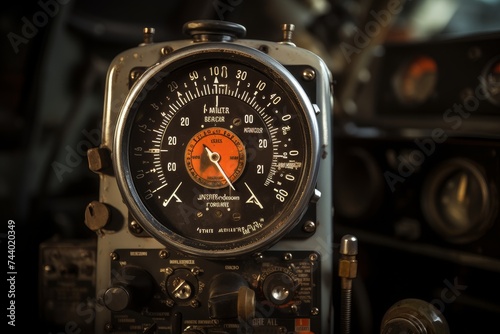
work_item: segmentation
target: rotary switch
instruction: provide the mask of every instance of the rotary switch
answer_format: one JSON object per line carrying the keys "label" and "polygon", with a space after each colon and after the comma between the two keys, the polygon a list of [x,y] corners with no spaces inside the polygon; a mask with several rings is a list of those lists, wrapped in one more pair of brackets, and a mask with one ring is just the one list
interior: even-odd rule
{"label": "rotary switch", "polygon": [[298,286],[294,281],[291,276],[283,272],[276,272],[267,276],[263,283],[263,291],[265,296],[267,300],[276,305],[283,305],[287,303],[293,299]]}
{"label": "rotary switch", "polygon": [[128,310],[137,310],[148,304],[152,297],[154,292],[154,281],[151,275],[145,270],[139,267],[133,266],[125,266],[119,273],[118,278],[114,281],[113,285],[104,292],[103,299],[104,304],[110,311],[117,312]]}
{"label": "rotary switch", "polygon": [[235,273],[230,272],[220,274],[214,277],[210,285],[209,294],[209,299],[208,304],[210,317],[213,319],[225,319],[236,318],[244,321],[248,321],[254,317],[255,313],[255,292],[247,286],[249,285],[242,276]]}

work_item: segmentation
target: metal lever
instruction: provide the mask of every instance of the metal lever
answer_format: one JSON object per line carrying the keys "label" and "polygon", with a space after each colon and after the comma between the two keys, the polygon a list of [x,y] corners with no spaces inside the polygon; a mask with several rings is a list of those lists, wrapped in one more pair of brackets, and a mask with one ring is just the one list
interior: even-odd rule
{"label": "metal lever", "polygon": [[357,238],[351,235],[346,235],[341,238],[340,247],[339,271],[338,273],[341,280],[341,303],[340,318],[341,334],[349,334],[351,329],[351,321],[352,287],[352,281],[357,275],[357,263],[356,256],[358,253],[358,243]]}

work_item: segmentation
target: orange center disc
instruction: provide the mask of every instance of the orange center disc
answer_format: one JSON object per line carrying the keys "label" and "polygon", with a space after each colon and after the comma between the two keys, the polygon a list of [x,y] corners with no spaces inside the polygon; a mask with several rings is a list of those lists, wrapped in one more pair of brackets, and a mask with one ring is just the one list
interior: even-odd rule
{"label": "orange center disc", "polygon": [[234,189],[233,184],[240,177],[244,169],[246,162],[246,155],[245,148],[239,137],[232,132],[226,129],[217,127],[213,127],[201,131],[195,134],[187,144],[185,155],[185,164],[191,178],[201,186],[212,189],[220,189],[229,186]]}

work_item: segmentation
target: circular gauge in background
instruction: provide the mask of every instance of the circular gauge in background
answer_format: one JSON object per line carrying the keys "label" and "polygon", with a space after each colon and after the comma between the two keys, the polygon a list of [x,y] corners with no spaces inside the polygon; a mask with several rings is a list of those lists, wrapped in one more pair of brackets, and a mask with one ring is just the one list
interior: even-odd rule
{"label": "circular gauge in background", "polygon": [[443,162],[428,175],[423,187],[421,200],[423,212],[429,225],[438,233],[447,240],[454,243],[466,243],[477,239],[484,235],[493,222],[497,213],[497,194],[490,185],[481,167],[472,161],[461,158],[457,158]]}
{"label": "circular gauge in background", "polygon": [[426,56],[419,56],[404,64],[397,72],[393,82],[394,86],[394,90],[400,101],[405,104],[420,104],[428,100],[435,90],[437,79],[438,67],[436,62],[433,58]]}
{"label": "circular gauge in background", "polygon": [[488,100],[495,105],[500,106],[500,57],[497,57],[488,63],[483,73],[481,83],[487,95]]}
{"label": "circular gauge in background", "polygon": [[347,219],[357,222],[366,219],[375,213],[380,206],[383,200],[383,189],[382,173],[377,162],[371,154],[362,148],[353,148],[341,154],[336,159],[336,166],[334,170],[334,204],[335,212]]}

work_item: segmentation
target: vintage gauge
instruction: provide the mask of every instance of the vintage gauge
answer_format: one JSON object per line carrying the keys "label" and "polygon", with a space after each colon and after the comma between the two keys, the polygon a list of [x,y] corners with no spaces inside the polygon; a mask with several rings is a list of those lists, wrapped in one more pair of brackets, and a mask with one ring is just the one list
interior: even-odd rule
{"label": "vintage gauge", "polygon": [[134,84],[126,100],[118,121],[114,141],[114,163],[119,187],[132,215],[146,231],[161,242],[189,254],[212,258],[228,258],[257,251],[269,247],[285,235],[298,223],[314,195],[318,165],[319,138],[315,110],[299,83],[280,63],[258,50],[237,44],[215,42],[194,44],[172,53],[163,61],[151,67]]}
{"label": "vintage gauge", "polygon": [[460,158],[444,161],[429,174],[424,185],[422,193],[422,200],[423,212],[429,224],[433,229],[450,242],[464,243],[472,241],[482,236],[493,223],[497,210],[497,200],[496,193],[489,183],[483,170],[472,161]]}
{"label": "vintage gauge", "polygon": [[490,102],[500,107],[500,57],[497,57],[491,61],[486,67],[482,74],[482,78],[481,83],[487,94],[487,97]]}
{"label": "vintage gauge", "polygon": [[397,73],[393,81],[394,89],[400,101],[406,104],[420,104],[428,100],[434,92],[437,81],[437,77],[438,67],[436,61],[432,58],[428,56],[419,56],[404,64]]}

